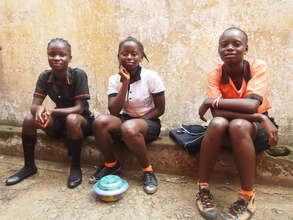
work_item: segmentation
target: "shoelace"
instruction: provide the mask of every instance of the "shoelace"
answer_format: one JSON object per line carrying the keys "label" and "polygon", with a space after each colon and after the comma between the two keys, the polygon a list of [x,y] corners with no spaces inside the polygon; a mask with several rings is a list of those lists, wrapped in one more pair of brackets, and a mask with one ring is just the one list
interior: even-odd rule
{"label": "shoelace", "polygon": [[237,200],[237,201],[233,203],[229,209],[229,213],[235,216],[239,215],[240,214],[244,211],[246,210],[248,203],[247,201],[243,200]]}
{"label": "shoelace", "polygon": [[145,174],[145,181],[147,185],[151,185],[149,184],[155,185],[155,184],[153,180],[154,179],[152,174],[147,172]]}
{"label": "shoelace", "polygon": [[205,189],[201,189],[199,193],[199,195],[200,199],[203,204],[205,208],[210,208],[214,207],[213,201],[213,197],[209,190]]}

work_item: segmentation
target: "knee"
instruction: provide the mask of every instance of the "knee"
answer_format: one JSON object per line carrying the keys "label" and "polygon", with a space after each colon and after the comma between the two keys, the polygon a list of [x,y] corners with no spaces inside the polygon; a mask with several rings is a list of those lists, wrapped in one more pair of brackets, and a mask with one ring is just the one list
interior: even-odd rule
{"label": "knee", "polygon": [[229,124],[228,120],[222,117],[217,117],[213,118],[208,127],[210,128],[208,129],[219,130],[217,131],[226,130],[228,128]]}
{"label": "knee", "polygon": [[65,121],[66,127],[68,130],[73,129],[77,129],[81,128],[81,121],[77,114],[69,114],[68,116],[67,114]]}
{"label": "knee", "polygon": [[92,125],[93,131],[101,130],[102,129],[106,129],[108,127],[109,121],[109,117],[106,115],[101,115],[97,117],[94,121]]}
{"label": "knee", "polygon": [[30,126],[30,127],[34,125],[35,125],[35,118],[30,112],[29,115],[28,113],[24,119],[23,123],[23,127]]}
{"label": "knee", "polygon": [[229,130],[229,135],[231,138],[236,137],[238,138],[244,136],[249,135],[251,128],[251,123],[249,121],[242,119],[234,119],[229,123],[229,127],[228,132]]}
{"label": "knee", "polygon": [[136,136],[140,135],[140,133],[138,129],[137,128],[136,124],[130,120],[125,122],[124,122],[121,127],[121,131],[122,139],[125,140],[136,137]]}

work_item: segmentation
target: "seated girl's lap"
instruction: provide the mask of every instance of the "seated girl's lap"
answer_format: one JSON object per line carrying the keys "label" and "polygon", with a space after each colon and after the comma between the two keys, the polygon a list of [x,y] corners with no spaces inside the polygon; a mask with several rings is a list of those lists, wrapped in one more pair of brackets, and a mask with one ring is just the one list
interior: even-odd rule
{"label": "seated girl's lap", "polygon": [[133,133],[137,132],[141,132],[144,136],[146,141],[152,141],[156,139],[159,135],[161,126],[159,120],[152,120],[139,118],[125,117],[125,115],[119,115],[118,117],[111,115],[101,115],[96,118],[97,123],[104,123],[105,126],[110,133],[114,141],[122,142],[122,136],[121,132],[125,134],[132,132]]}
{"label": "seated girl's lap", "polygon": [[68,130],[67,132],[67,126],[71,126],[70,124],[72,119],[72,123],[76,123],[78,121],[82,122],[81,123],[81,128],[83,131],[85,137],[92,135],[92,125],[94,118],[93,116],[85,116],[78,114],[71,114],[67,116],[52,116],[52,122],[48,124],[48,127],[44,128],[39,128],[45,131],[48,136],[56,138],[62,138],[67,137]]}
{"label": "seated girl's lap", "polygon": [[[221,117],[216,117],[214,122],[213,120],[210,122],[224,124],[228,121],[229,125],[228,125],[227,129],[232,128],[229,130],[233,131],[234,130],[232,129],[237,130],[237,128],[242,129],[245,131],[249,132],[254,144],[254,146],[256,153],[260,152],[268,148],[268,136],[264,130],[261,126],[259,122],[250,122],[244,119],[235,119],[230,121],[226,120],[228,119],[222,118],[224,120],[221,120]],[[223,148],[226,149],[231,149],[231,143],[229,137],[229,132],[227,131],[224,138],[223,143]]]}

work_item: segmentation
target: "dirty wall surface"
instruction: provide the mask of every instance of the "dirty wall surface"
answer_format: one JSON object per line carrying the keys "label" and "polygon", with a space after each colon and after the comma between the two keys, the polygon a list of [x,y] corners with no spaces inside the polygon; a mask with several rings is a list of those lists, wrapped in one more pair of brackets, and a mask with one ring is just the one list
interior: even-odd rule
{"label": "dirty wall surface", "polygon": [[[164,81],[166,88],[166,112],[162,119],[164,128],[176,127],[181,123],[202,123],[197,114],[198,108],[206,95],[206,81],[207,73],[220,61],[217,52],[217,40],[223,30],[231,26],[237,26],[245,30],[249,37],[249,44],[248,59],[261,58],[269,64],[271,97],[273,108],[269,113],[276,118],[280,128],[281,142],[287,144],[293,141],[293,111],[290,110],[293,105],[293,30],[293,0],[280,1],[266,0],[255,1],[251,0],[242,1],[234,0],[187,0],[183,1],[177,0],[118,0],[101,1],[97,0],[66,0],[62,1],[52,0],[0,0],[0,45],[2,49],[0,53],[0,124],[20,125],[24,115],[28,112],[31,102],[36,79],[41,71],[48,68],[46,53],[47,42],[51,39],[57,37],[61,37],[71,42],[73,59],[70,66],[84,69],[88,73],[91,96],[91,107],[96,114],[107,112],[107,101],[106,90],[109,76],[117,72],[117,48],[120,41],[130,35],[139,39],[144,45],[150,63],[143,61],[143,66],[157,71]],[[46,100],[47,106],[52,104]]]}

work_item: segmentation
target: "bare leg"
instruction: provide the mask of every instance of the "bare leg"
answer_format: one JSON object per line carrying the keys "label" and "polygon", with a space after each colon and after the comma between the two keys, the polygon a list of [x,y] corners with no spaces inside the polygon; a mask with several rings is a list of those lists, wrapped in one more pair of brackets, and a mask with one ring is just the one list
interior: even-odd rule
{"label": "bare leg", "polygon": [[233,151],[235,158],[236,168],[237,166],[240,176],[241,188],[248,191],[253,190],[254,179],[255,175],[256,158],[253,140],[256,134],[256,129],[254,125],[250,122],[242,119],[235,119],[230,122],[229,127],[229,135],[232,146]]}
{"label": "bare leg", "polygon": [[147,168],[150,164],[150,158],[149,153],[146,146],[145,140],[144,138],[147,133],[148,129],[147,123],[142,119],[133,119],[125,121],[122,125],[121,128],[122,137],[125,143],[131,152],[133,152],[137,158],[142,168]]}
{"label": "bare leg", "polygon": [[110,115],[102,115],[95,119],[95,120],[93,124],[93,133],[95,137],[99,147],[103,154],[106,162],[110,163],[115,161],[116,160],[113,153],[113,147],[114,142],[111,135],[111,132],[120,132],[121,123],[120,119],[114,116]]}
{"label": "bare leg", "polygon": [[158,182],[151,166],[149,153],[147,149],[145,141],[145,137],[149,129],[146,121],[142,119],[133,119],[125,121],[122,125],[121,128],[122,137],[127,146],[130,151],[134,153],[140,164],[142,168],[143,174],[143,188],[146,193],[151,194],[155,193],[158,188]]}
{"label": "bare leg", "polygon": [[205,182],[205,183],[209,182],[210,175],[214,167],[214,166],[219,154],[224,140],[227,136],[227,130],[229,125],[229,121],[227,119],[220,117],[216,117],[214,118],[213,118],[208,127],[208,129],[202,142],[201,147],[200,153],[199,172],[199,182]]}

